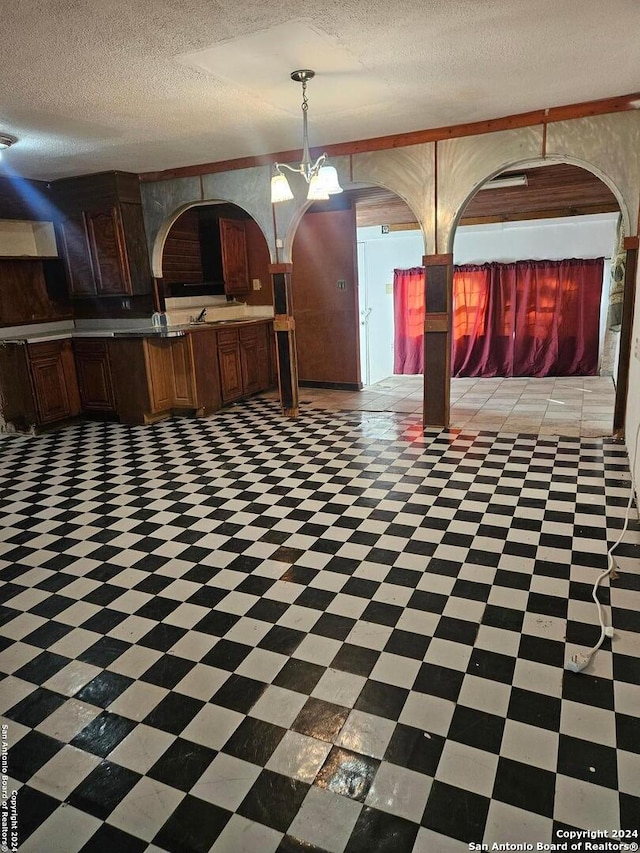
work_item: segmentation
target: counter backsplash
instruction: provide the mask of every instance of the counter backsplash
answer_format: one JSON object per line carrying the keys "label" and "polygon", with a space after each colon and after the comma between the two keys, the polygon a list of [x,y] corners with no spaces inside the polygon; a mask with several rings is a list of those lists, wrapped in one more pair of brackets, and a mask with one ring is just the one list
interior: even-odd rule
{"label": "counter backsplash", "polygon": [[166,298],[166,308],[167,326],[173,326],[187,324],[206,308],[206,321],[240,319],[250,319],[274,316],[272,306],[250,306],[238,301],[228,302],[225,297],[213,296],[200,296],[196,297]]}

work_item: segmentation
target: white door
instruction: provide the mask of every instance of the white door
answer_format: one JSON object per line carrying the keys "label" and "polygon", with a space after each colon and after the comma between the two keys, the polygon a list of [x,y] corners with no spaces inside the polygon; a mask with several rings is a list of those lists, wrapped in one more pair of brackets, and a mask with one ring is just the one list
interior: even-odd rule
{"label": "white door", "polygon": [[380,253],[376,241],[358,242],[358,262],[361,346],[361,377],[364,385],[372,385],[392,375],[393,371],[394,322],[393,313],[393,271],[387,264],[385,269],[380,267]]}
{"label": "white door", "polygon": [[367,323],[369,312],[367,301],[367,291],[366,244],[362,242],[357,242],[357,251],[358,289],[359,318],[360,326],[360,359],[361,381],[364,385],[370,384],[369,377],[369,343],[367,331]]}
{"label": "white door", "polygon": [[393,375],[394,355],[394,322],[393,289],[394,268],[407,268],[421,265],[424,251],[421,231],[393,232],[382,235],[379,227],[370,226],[358,229],[358,269],[359,281],[362,381],[366,384],[373,384]]}

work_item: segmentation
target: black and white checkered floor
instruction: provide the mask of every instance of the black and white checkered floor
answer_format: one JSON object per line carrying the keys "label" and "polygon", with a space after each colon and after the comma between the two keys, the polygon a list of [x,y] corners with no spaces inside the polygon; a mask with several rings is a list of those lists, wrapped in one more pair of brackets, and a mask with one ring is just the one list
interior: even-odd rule
{"label": "black and white checkered floor", "polygon": [[469,850],[469,842],[550,842],[560,828],[638,829],[640,822],[640,528],[634,519],[619,553],[620,577],[600,592],[611,608],[616,632],[582,675],[562,669],[574,647],[590,646],[599,636],[590,588],[622,526],[630,487],[625,446],[612,440],[422,431],[415,416],[385,416],[386,431],[368,414],[304,410],[299,421],[284,421],[273,402],[259,400],[232,408],[206,421],[180,419],[145,428],[90,423],[40,437],[5,437],[0,440],[0,636],[1,704],[9,747],[8,790],[17,789],[20,853],[158,851],[236,853],[379,851],[426,853]]}

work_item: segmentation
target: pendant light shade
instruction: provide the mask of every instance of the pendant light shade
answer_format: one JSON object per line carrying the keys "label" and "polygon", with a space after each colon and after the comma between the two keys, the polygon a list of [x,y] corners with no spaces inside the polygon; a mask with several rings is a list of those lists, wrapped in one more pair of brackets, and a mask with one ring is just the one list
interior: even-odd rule
{"label": "pendant light shade", "polygon": [[332,166],[322,166],[319,171],[318,178],[324,188],[329,195],[340,193],[343,191],[339,183],[336,168]]}
{"label": "pendant light shade", "polygon": [[329,194],[322,181],[320,174],[316,174],[310,178],[307,199],[312,201],[327,200],[329,199]]}
{"label": "pendant light shade", "polygon": [[272,177],[271,182],[271,203],[277,203],[290,200],[294,198],[287,177],[279,173]]}

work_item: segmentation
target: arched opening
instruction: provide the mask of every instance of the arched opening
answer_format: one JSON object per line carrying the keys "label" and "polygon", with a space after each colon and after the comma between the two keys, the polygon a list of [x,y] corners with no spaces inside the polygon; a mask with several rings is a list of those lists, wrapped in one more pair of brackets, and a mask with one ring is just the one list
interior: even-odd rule
{"label": "arched opening", "polygon": [[394,271],[395,267],[419,267],[425,250],[423,233],[417,216],[405,200],[389,189],[380,185],[352,183],[340,196],[306,207],[288,236],[293,266],[292,280],[299,377],[305,400],[335,408],[376,411],[420,412],[422,407],[422,382],[420,376],[410,377],[397,392],[394,383]]}
{"label": "arched opening", "polygon": [[157,277],[160,307],[182,321],[185,311],[191,316],[196,308],[222,306],[234,301],[271,312],[272,306],[271,282],[269,273],[270,253],[265,237],[259,225],[248,212],[241,207],[228,201],[202,201],[182,208],[160,229],[156,240],[153,255],[154,272]]}
{"label": "arched opening", "polygon": [[619,338],[619,312],[611,307],[619,297],[610,269],[617,269],[627,213],[609,183],[579,163],[541,161],[514,166],[476,187],[459,213],[452,239],[453,260],[451,426],[455,428],[575,436],[612,435]]}

